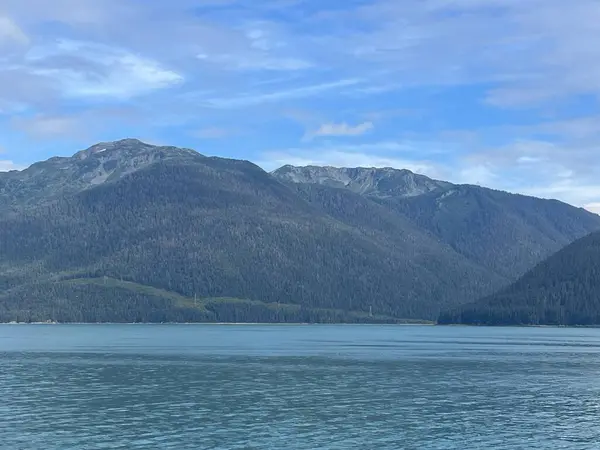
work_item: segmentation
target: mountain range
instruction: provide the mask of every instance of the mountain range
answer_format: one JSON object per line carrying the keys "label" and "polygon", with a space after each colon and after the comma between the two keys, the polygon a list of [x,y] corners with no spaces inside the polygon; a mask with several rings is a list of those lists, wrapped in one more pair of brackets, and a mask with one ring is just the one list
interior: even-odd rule
{"label": "mountain range", "polygon": [[130,322],[207,321],[316,322],[386,322],[430,320],[506,288],[549,256],[578,239],[600,229],[600,216],[557,201],[539,199],[468,185],[459,185],[392,168],[283,167],[269,174],[251,162],[205,156],[190,149],[148,145],[132,138],[97,144],[70,157],[57,157],[34,164],[25,170],[0,173],[0,321]]}

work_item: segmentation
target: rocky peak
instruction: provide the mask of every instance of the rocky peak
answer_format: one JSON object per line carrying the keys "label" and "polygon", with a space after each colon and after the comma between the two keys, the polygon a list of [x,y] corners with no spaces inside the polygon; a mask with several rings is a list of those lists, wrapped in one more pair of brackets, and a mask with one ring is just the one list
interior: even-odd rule
{"label": "rocky peak", "polygon": [[276,177],[284,182],[318,184],[349,189],[360,194],[382,198],[393,197],[411,197],[452,186],[450,183],[434,180],[422,175],[417,174],[405,169],[395,169],[390,167],[378,168],[367,168],[363,167],[353,168],[344,168],[312,166],[299,167],[287,165],[271,173]]}
{"label": "rocky peak", "polygon": [[116,179],[140,169],[155,162],[162,160],[178,158],[196,157],[200,155],[193,150],[174,147],[159,146],[148,144],[136,139],[123,139],[118,141],[108,142],[102,142],[94,145],[85,150],[77,152],[73,157],[66,160],[60,169],[73,173],[76,184],[91,185],[96,185],[112,179]]}
{"label": "rocky peak", "polygon": [[85,150],[77,152],[73,157],[82,160],[86,159],[92,156],[107,152],[109,153],[122,152],[128,153],[135,152],[144,152],[156,147],[136,139],[129,138],[111,142],[102,142],[94,145]]}
{"label": "rocky peak", "polygon": [[148,144],[136,139],[129,138],[111,142],[102,142],[94,145],[73,155],[73,159],[84,160],[93,157],[103,159],[126,158],[136,158],[145,155],[157,155],[157,159],[163,159],[171,157],[188,155],[199,155],[193,150],[180,148],[169,146],[161,146]]}
{"label": "rocky peak", "polygon": [[8,194],[4,200],[12,198],[11,202],[34,202],[37,197],[48,197],[47,192],[52,192],[55,196],[75,192],[110,181],[116,180],[156,162],[164,160],[177,159],[187,160],[191,158],[203,157],[193,150],[173,147],[151,145],[135,139],[124,139],[112,142],[102,142],[76,153],[71,157],[54,157],[42,162],[37,163],[7,179],[4,183],[0,183],[0,193]]}

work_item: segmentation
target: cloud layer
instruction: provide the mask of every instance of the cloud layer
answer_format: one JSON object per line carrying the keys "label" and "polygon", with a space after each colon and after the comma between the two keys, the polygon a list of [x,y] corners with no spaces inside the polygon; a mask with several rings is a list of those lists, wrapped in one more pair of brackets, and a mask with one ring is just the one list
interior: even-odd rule
{"label": "cloud layer", "polygon": [[335,124],[337,123],[327,123],[320,126],[312,135],[315,136],[360,136],[370,131],[374,128],[373,123],[369,121],[370,122],[364,122],[354,126],[343,123]]}

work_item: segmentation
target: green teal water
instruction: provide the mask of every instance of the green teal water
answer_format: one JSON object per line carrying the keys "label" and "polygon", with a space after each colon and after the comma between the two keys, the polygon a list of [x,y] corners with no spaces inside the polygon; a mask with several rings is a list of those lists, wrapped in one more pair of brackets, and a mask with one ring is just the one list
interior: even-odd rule
{"label": "green teal water", "polygon": [[315,325],[297,326],[227,325],[0,325],[0,448],[13,449],[532,449],[600,449],[600,329]]}

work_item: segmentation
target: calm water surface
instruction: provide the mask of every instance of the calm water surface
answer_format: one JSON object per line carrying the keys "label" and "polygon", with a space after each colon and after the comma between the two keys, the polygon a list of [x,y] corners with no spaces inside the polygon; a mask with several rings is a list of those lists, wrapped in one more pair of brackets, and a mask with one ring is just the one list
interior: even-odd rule
{"label": "calm water surface", "polygon": [[0,448],[13,449],[527,449],[600,449],[600,329],[424,327],[420,326],[86,325],[0,325]]}

